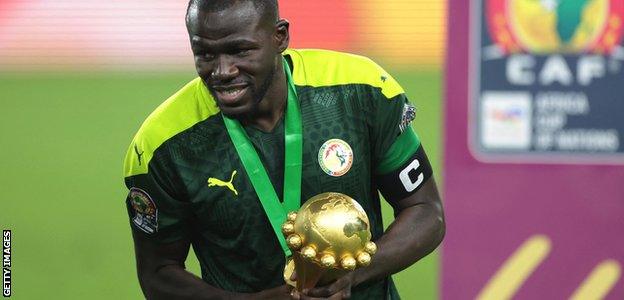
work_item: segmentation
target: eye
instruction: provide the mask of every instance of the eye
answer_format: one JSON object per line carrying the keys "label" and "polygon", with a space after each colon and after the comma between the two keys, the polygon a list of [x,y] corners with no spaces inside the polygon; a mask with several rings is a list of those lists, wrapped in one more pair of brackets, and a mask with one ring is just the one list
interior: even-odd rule
{"label": "eye", "polygon": [[204,51],[206,50],[203,50],[199,51],[195,51],[195,56],[198,60],[199,59],[206,61],[210,61],[215,59],[215,54],[210,52]]}
{"label": "eye", "polygon": [[238,56],[243,57],[249,55],[251,53],[251,49],[240,49],[235,52],[235,54]]}
{"label": "eye", "polygon": [[215,59],[216,56],[212,53],[205,53],[201,54],[201,57],[206,60],[211,60]]}

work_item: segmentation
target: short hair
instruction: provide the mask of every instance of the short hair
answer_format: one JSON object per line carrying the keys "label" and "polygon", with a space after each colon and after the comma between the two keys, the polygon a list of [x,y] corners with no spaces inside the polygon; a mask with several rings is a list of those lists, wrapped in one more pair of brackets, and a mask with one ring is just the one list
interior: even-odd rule
{"label": "short hair", "polygon": [[210,12],[217,12],[228,8],[240,2],[248,1],[252,2],[258,11],[264,15],[269,16],[277,21],[279,17],[279,9],[278,5],[277,0],[190,0],[188,5],[187,12],[192,8],[196,8],[201,11]]}

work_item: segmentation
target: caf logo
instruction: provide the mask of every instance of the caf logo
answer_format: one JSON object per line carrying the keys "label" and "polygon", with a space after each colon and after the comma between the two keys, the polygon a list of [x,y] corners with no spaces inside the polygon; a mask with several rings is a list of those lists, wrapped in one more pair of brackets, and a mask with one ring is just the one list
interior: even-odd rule
{"label": "caf logo", "polygon": [[507,53],[527,52],[538,54],[561,53],[609,53],[620,43],[624,30],[624,1],[620,0],[487,0],[487,24],[492,40]]}

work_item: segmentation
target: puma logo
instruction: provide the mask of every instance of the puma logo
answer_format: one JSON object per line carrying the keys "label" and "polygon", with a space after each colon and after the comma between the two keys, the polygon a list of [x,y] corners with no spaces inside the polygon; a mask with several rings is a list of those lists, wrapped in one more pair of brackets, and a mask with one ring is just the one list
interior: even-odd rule
{"label": "puma logo", "polygon": [[226,187],[230,190],[237,196],[238,194],[237,190],[234,187],[232,183],[235,175],[238,173],[235,169],[232,173],[231,177],[229,182],[225,182],[219,179],[215,178],[212,177],[208,179],[208,186],[211,187],[215,186]]}
{"label": "puma logo", "polygon": [[142,164],[141,160],[142,156],[144,153],[144,151],[141,151],[139,154],[139,150],[136,144],[134,146],[134,150],[137,155],[138,159],[139,167]]}

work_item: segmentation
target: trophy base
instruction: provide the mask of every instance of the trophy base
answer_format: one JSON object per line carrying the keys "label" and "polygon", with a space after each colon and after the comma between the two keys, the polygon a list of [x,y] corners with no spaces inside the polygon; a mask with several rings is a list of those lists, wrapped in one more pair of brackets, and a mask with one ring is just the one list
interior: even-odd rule
{"label": "trophy base", "polygon": [[296,281],[291,280],[293,274],[295,270],[295,265],[293,260],[290,256],[286,258],[286,263],[284,271],[284,279],[285,283],[293,287],[296,287]]}
{"label": "trophy base", "polygon": [[[299,291],[316,287],[317,286],[324,286],[347,274],[349,272],[345,270],[330,268],[332,269],[325,268],[317,264],[302,257],[300,253],[296,252],[293,252],[293,256],[287,259],[287,261],[284,272],[284,279],[287,284],[294,287]],[[296,272],[296,281],[291,280],[292,275]]]}

